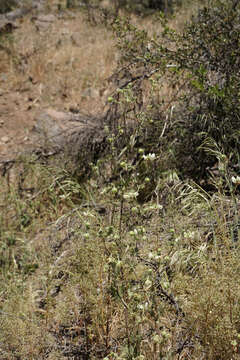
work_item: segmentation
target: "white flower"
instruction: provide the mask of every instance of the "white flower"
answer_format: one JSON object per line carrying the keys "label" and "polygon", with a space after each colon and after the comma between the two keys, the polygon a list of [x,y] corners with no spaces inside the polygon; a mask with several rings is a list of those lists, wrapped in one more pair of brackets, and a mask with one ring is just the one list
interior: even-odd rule
{"label": "white flower", "polygon": [[149,290],[150,289],[152,285],[152,281],[149,279],[146,280],[144,286],[145,284],[145,290]]}
{"label": "white flower", "polygon": [[157,158],[156,157],[155,153],[150,153],[147,155],[143,155],[143,159],[146,160],[153,161]]}
{"label": "white flower", "polygon": [[231,180],[233,184],[238,185],[240,184],[240,176],[234,177],[233,175],[231,179]]}
{"label": "white flower", "polygon": [[151,252],[149,252],[148,257],[149,259],[153,259],[154,258],[154,254]]}
{"label": "white flower", "polygon": [[129,191],[129,192],[124,194],[123,197],[125,200],[133,199],[137,198],[138,194],[138,192],[136,191]]}

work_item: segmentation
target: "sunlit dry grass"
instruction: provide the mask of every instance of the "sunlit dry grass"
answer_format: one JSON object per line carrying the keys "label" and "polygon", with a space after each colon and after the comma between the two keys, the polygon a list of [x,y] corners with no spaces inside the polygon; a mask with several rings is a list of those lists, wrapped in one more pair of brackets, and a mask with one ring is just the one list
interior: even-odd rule
{"label": "sunlit dry grass", "polygon": [[[174,182],[163,178],[169,198],[160,210],[154,198],[146,204],[139,204],[135,199],[119,198],[111,189],[112,183],[102,190],[98,176],[85,184],[80,184],[58,164],[53,169],[25,160],[24,167],[19,167],[17,174],[24,174],[23,191],[19,186],[19,177],[1,179],[0,252],[1,275],[0,308],[1,313],[0,358],[5,359],[66,359],[73,358],[137,360],[166,358],[176,360],[182,359],[239,360],[239,295],[239,248],[234,248],[224,214],[218,214],[218,207],[223,207],[224,199],[220,197],[219,205],[203,199],[200,188],[198,200],[183,192],[184,184],[179,179]],[[59,13],[54,10],[55,21],[44,32],[38,30],[34,19],[27,18],[14,35],[13,40],[9,45],[13,55],[2,57],[0,61],[9,78],[8,89],[17,89],[24,96],[32,94],[35,108],[52,107],[65,110],[75,107],[82,111],[98,113],[103,110],[108,90],[105,81],[112,73],[117,64],[117,52],[111,32],[100,25],[94,27],[87,23],[84,13],[76,11]],[[156,269],[160,271],[162,288],[180,305],[184,315],[177,316],[176,309],[170,301],[156,291],[157,282],[154,278]],[[159,24],[148,18],[142,19],[132,16],[133,22],[149,31],[149,35],[160,32]],[[194,10],[195,5],[185,9],[184,15],[170,21],[173,26],[180,29]],[[160,89],[155,101],[175,95],[165,83]],[[186,208],[187,199],[190,207],[189,214]],[[121,193],[129,189],[119,187]],[[55,4],[49,0],[49,8]],[[99,212],[98,206],[104,210]]]}
{"label": "sunlit dry grass", "polygon": [[38,106],[54,106],[63,109],[68,109],[73,106],[85,111],[99,112],[104,103],[102,95],[107,88],[103,81],[109,77],[113,69],[116,65],[116,51],[111,33],[101,26],[97,28],[91,26],[86,23],[86,17],[81,13],[77,12],[74,16],[66,14],[63,19],[56,14],[56,21],[52,24],[50,24],[47,30],[38,31],[34,22],[29,19],[25,20],[18,31],[14,33],[13,57],[7,59],[1,58],[2,66],[8,73],[11,83],[11,87],[15,86],[23,91],[27,88],[38,97]]}
{"label": "sunlit dry grass", "polygon": [[[48,1],[49,11],[53,11],[56,20],[43,30],[33,17],[27,17],[12,37],[11,46],[12,56],[8,56],[3,52],[1,59],[1,68],[8,73],[9,81],[9,86],[34,95],[35,103],[37,107],[51,106],[66,110],[72,107],[77,108],[82,111],[97,113],[102,110],[106,102],[108,93],[106,81],[116,67],[118,56],[112,33],[103,26],[92,26],[86,22],[86,15],[76,10],[62,13],[56,10],[56,2]],[[161,28],[158,21],[151,17],[141,18],[131,15],[131,21],[141,28],[146,29],[150,37],[161,32]],[[179,10],[179,15],[170,21],[170,25],[177,29],[182,27],[198,5],[191,4],[187,9]],[[62,8],[66,5],[63,1]]]}

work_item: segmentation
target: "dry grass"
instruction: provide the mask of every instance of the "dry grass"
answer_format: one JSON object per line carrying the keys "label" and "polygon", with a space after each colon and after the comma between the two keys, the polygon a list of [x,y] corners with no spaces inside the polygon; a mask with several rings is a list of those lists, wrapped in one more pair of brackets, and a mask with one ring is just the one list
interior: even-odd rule
{"label": "dry grass", "polygon": [[[171,189],[179,199],[178,203],[170,201],[164,209],[164,215],[159,213],[154,200],[142,206],[132,200],[126,201],[123,208],[120,200],[109,192],[100,193],[97,189],[97,178],[81,187],[82,200],[79,205],[72,202],[79,185],[66,176],[57,182],[61,174],[46,171],[44,167],[35,167],[27,171],[35,173],[37,179],[27,178],[25,185],[35,186],[35,195],[29,203],[27,193],[20,196],[16,188],[2,193],[1,206],[9,202],[2,213],[1,226],[1,341],[0,352],[2,359],[28,358],[33,359],[76,359],[86,356],[96,359],[107,357],[114,360],[118,356],[122,359],[141,359],[140,355],[150,359],[157,359],[162,355],[174,360],[181,359],[239,359],[239,286],[237,280],[239,269],[239,248],[233,248],[226,219],[215,220],[221,215],[215,210],[215,204],[189,197],[191,213],[182,210],[186,203],[186,196],[181,183]],[[165,293],[172,294],[174,300],[182,309],[184,316],[176,314],[175,306],[164,297]],[[159,294],[156,290],[159,280],[165,292]],[[162,280],[155,279],[156,264]],[[225,198],[219,199],[216,208],[225,204]],[[99,212],[96,203],[104,208],[105,212]],[[26,215],[31,218],[30,223],[25,223]],[[135,248],[135,242],[139,243],[139,252]],[[130,355],[133,350],[138,356]],[[229,208],[233,205],[228,201]],[[7,185],[2,182],[2,188]]]}
{"label": "dry grass", "polygon": [[[94,169],[100,172],[84,184],[80,184],[58,164],[52,168],[25,159],[24,165],[15,170],[23,175],[20,189],[18,175],[11,184],[7,178],[1,178],[0,209],[0,268],[0,356],[2,360],[29,359],[94,359],[125,360],[162,359],[177,360],[182,359],[239,360],[240,315],[239,298],[239,248],[235,247],[229,234],[229,224],[225,216],[232,209],[235,198],[226,200],[220,193],[218,201],[205,198],[198,187],[187,194],[185,184],[178,180],[170,181],[163,176],[159,194],[160,201],[166,196],[160,191],[167,192],[167,199],[162,210],[158,207],[154,198],[146,204],[139,204],[136,199],[119,196],[123,192],[131,191],[131,178],[125,188],[121,188],[118,183],[102,186],[100,174],[105,172],[106,167]],[[3,56],[0,61],[2,68],[9,76],[8,90],[17,90],[24,96],[31,94],[36,108],[53,107],[60,109],[78,108],[84,111],[99,114],[103,109],[106,98],[106,86],[104,82],[111,74],[117,63],[117,57],[111,33],[101,26],[93,27],[86,23],[83,13],[77,12],[63,12],[46,32],[40,33],[29,17],[16,32],[11,46],[14,56],[8,64]],[[141,20],[135,18],[135,22],[148,29],[151,34],[159,30],[157,25],[148,18]],[[179,18],[171,21],[178,29],[194,10],[193,5]],[[110,156],[107,160],[109,172],[111,162],[118,161]],[[163,87],[161,95],[168,94],[168,87]],[[95,89],[97,95],[89,94],[89,89]]]}
{"label": "dry grass", "polygon": [[20,29],[15,33],[13,49],[14,55],[12,66],[9,70],[11,78],[11,85],[18,87],[23,91],[25,86],[29,86],[37,98],[37,103],[39,107],[52,106],[64,109],[74,106],[86,110],[90,110],[95,112],[99,112],[104,102],[100,94],[104,93],[104,80],[110,75],[115,63],[113,47],[113,41],[109,32],[104,28],[96,30],[96,28],[86,25],[86,20],[84,14],[78,13],[72,19],[70,15],[65,15],[66,19],[57,19],[47,30],[40,33],[37,31],[36,26],[30,19],[25,20]]}
{"label": "dry grass", "polygon": [[[114,45],[114,40],[111,33],[103,26],[94,27],[87,23],[85,14],[78,11],[59,13],[55,11],[56,20],[45,30],[39,32],[37,23],[29,17],[24,20],[19,29],[15,31],[11,43],[11,50],[14,56],[8,57],[4,51],[1,60],[1,69],[8,74],[9,80],[8,84],[11,89],[17,89],[25,95],[29,93],[34,96],[34,104],[38,107],[54,107],[67,110],[72,107],[95,114],[101,112],[107,99],[108,91],[106,81],[116,67],[118,57],[117,50]],[[158,24],[151,18],[142,19],[132,16],[131,21],[141,28],[145,28],[150,36],[162,31]],[[186,10],[180,10],[179,16],[170,21],[170,25],[178,29],[182,27],[185,22],[195,10],[196,6],[191,4]],[[56,4],[54,1],[49,1],[48,8],[53,9]]]}

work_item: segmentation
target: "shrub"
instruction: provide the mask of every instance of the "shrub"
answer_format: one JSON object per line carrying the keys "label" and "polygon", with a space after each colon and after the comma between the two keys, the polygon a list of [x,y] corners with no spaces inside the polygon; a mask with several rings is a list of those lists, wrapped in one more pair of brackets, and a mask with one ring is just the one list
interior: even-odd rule
{"label": "shrub", "polygon": [[158,10],[166,12],[164,13],[172,12],[173,10],[174,5],[177,5],[175,4],[180,2],[179,1],[169,0],[135,0],[131,1],[127,0],[117,0],[116,3],[117,7],[123,7],[131,11],[135,11],[139,13],[142,13],[151,10]]}
{"label": "shrub", "polygon": [[[188,28],[183,38],[181,48],[177,51],[179,56],[178,61],[179,65],[187,70],[191,76],[188,83],[189,93],[185,98],[183,103],[185,107],[184,116],[181,120],[180,133],[182,133],[180,151],[178,158],[184,154],[191,153],[190,162],[197,165],[193,166],[195,177],[200,178],[206,173],[206,168],[211,164],[211,160],[206,155],[203,151],[199,151],[199,147],[202,141],[207,137],[214,139],[233,165],[238,163],[239,143],[239,111],[240,107],[239,96],[239,80],[240,76],[239,67],[240,58],[239,43],[239,31],[237,30],[240,18],[239,7],[237,10],[235,1],[224,2],[218,1],[216,7],[202,9],[196,18]],[[188,169],[182,169],[188,174]]]}
{"label": "shrub", "polygon": [[113,78],[118,88],[113,107],[116,114],[116,108],[121,112],[119,105],[122,94],[128,89],[136,100],[134,106],[132,102],[124,106],[125,122],[126,116],[130,119],[134,112],[140,113],[150,120],[143,130],[142,137],[138,136],[139,146],[143,146],[147,151],[157,153],[162,159],[162,154],[168,154],[168,169],[170,163],[177,169],[180,175],[184,177],[189,176],[195,180],[200,181],[207,177],[208,169],[217,160],[208,155],[201,145],[209,136],[215,141],[233,167],[239,162],[239,82],[239,66],[240,58],[238,25],[240,18],[240,11],[236,1],[232,0],[226,2],[217,0],[209,7],[204,7],[180,35],[170,28],[164,18],[160,18],[163,29],[161,36],[150,38],[146,31],[140,30],[135,27],[126,20],[116,20],[114,27],[118,40],[118,46],[122,55],[121,62],[122,68]]}
{"label": "shrub", "polygon": [[[112,1],[114,7],[117,13],[118,13],[120,9],[123,9],[128,11],[129,12],[134,12],[140,14],[147,14],[151,13],[156,10],[164,12],[165,14],[172,13],[175,7],[179,6],[182,4],[182,0],[116,0]],[[84,0],[85,5],[96,7],[101,6],[102,0]]]}

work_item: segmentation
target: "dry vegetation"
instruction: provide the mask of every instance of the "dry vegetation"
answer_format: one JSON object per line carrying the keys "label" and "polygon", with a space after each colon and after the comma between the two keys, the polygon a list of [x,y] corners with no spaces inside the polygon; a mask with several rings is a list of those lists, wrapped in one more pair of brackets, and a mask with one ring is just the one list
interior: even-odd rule
{"label": "dry vegetation", "polygon": [[[32,15],[23,19],[21,25],[10,38],[11,42],[7,45],[12,52],[12,56],[8,57],[7,53],[1,52],[1,72],[7,72],[9,81],[6,86],[13,90],[17,90],[26,94],[32,93],[34,107],[55,107],[60,110],[74,107],[92,113],[99,113],[103,108],[110,92],[106,80],[110,77],[117,65],[117,61],[119,57],[112,34],[104,25],[92,26],[88,23],[86,14],[80,11],[52,12],[57,7],[54,1],[48,1],[48,7],[55,16],[55,20],[43,29]],[[142,19],[132,15],[132,22],[149,32],[150,36],[161,32],[161,28],[158,23],[152,18]],[[195,11],[195,6],[191,5],[180,11],[178,16],[171,21],[171,26],[180,29]]]}
{"label": "dry vegetation", "polygon": [[31,89],[34,94],[34,105],[38,107],[51,106],[57,107],[61,109],[68,109],[72,106],[86,110],[100,111],[102,103],[100,95],[104,92],[104,80],[109,76],[114,65],[114,59],[113,42],[111,34],[104,28],[97,30],[93,27],[87,25],[85,16],[81,13],[67,13],[57,18],[52,24],[51,22],[46,30],[38,30],[38,26],[34,21],[29,18],[25,19],[23,24],[18,31],[15,32],[12,47],[13,56],[12,61],[13,63],[10,69],[10,80],[13,88],[17,87],[22,92],[27,91],[26,87]]}
{"label": "dry vegetation", "polygon": [[[138,194],[149,191],[151,174],[156,172],[154,154],[145,154],[144,149],[139,149],[142,175],[136,172],[137,164],[130,158],[137,135],[130,138],[133,144],[119,154],[115,144],[116,138],[109,132],[108,141],[111,151],[104,159],[92,164],[92,177],[81,183],[63,166],[64,162],[56,160],[46,164],[44,159],[39,162],[33,157],[21,157],[15,164],[13,181],[7,176],[1,177],[0,214],[0,358],[4,360],[47,359],[78,359],[133,360],[156,359],[175,360],[179,359],[234,360],[240,359],[240,304],[239,269],[238,224],[239,203],[235,184],[226,197],[219,173],[214,179],[218,191],[210,195],[194,182],[181,180],[176,172],[166,170],[166,164],[154,187],[154,195],[142,202]],[[46,30],[39,29],[36,21],[29,16],[6,42],[11,54],[1,51],[0,70],[8,75],[8,81],[0,85],[4,91],[20,93],[19,110],[31,95],[31,113],[47,106],[61,110],[77,109],[92,114],[103,113],[112,90],[106,81],[116,68],[119,55],[112,32],[102,25],[93,26],[86,21],[86,14],[77,10],[57,12],[53,2],[49,0],[48,7],[56,18]],[[149,18],[139,19],[133,16],[132,21],[153,34],[160,31],[158,23]],[[182,9],[172,23],[173,27],[182,29],[184,23],[195,10],[195,6]],[[223,158],[218,153],[218,166],[223,170],[225,182],[231,181]],[[173,90],[163,86],[161,96],[168,94]],[[119,177],[114,179],[117,170]]]}

